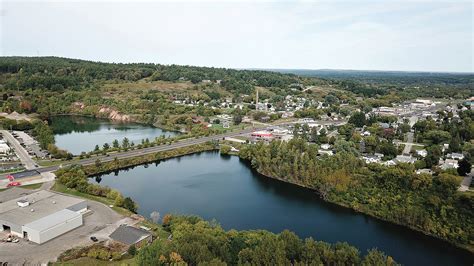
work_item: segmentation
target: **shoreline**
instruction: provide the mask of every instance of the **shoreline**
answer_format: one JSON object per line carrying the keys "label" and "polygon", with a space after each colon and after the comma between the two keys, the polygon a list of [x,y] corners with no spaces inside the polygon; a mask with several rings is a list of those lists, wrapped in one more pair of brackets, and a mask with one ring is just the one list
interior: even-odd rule
{"label": "shoreline", "polygon": [[260,175],[266,178],[268,178],[289,184],[291,184],[303,188],[311,190],[317,194],[322,201],[339,206],[345,208],[349,209],[357,213],[369,216],[378,220],[382,221],[407,228],[414,231],[421,233],[426,236],[432,237],[450,244],[456,247],[474,254],[474,246],[463,245],[444,239],[432,234],[426,232],[417,228],[407,225],[399,223],[379,217],[370,213],[358,210],[344,204],[337,202],[324,199],[321,197],[317,190],[298,183],[286,180],[268,175],[261,172],[257,169],[251,166],[250,161],[239,157],[239,159],[247,164],[251,169],[255,171]]}
{"label": "shoreline", "polygon": [[[125,121],[116,119],[112,119],[107,117],[102,117],[95,114],[70,113],[62,113],[58,114],[50,115],[47,117],[48,121],[52,118],[56,116],[61,117],[65,117],[69,116],[74,117],[83,117],[90,118],[101,119],[112,122],[125,124],[126,123],[135,123],[140,125],[144,125],[160,129],[164,131],[173,132],[183,134],[183,132],[179,130],[173,129],[172,127],[168,127],[155,123],[150,123],[144,122],[140,120],[134,119],[129,120],[131,121]],[[129,115],[132,116],[134,115]]]}
{"label": "shoreline", "polygon": [[[178,154],[172,154],[176,152],[170,151],[160,152],[153,154],[142,156],[137,158],[145,158],[138,161],[131,159],[118,160],[121,161],[128,161],[123,165],[114,167],[114,161],[103,163],[110,166],[113,168],[97,170],[95,165],[90,165],[84,166],[84,170],[89,178],[91,178],[127,169],[131,169],[137,166],[158,162],[162,160],[180,157],[197,153],[215,151],[219,149],[210,144],[205,143],[177,149]],[[253,171],[266,178],[268,178],[310,190],[319,196],[319,199],[327,203],[333,204],[337,206],[352,210],[357,213],[369,216],[375,219],[409,229],[444,242],[473,254],[474,254],[474,247],[466,245],[461,245],[439,237],[414,227],[382,218],[370,213],[355,209],[342,203],[323,199],[315,189],[308,187],[304,185],[268,175],[251,166],[250,161],[247,160],[240,157],[236,154],[229,154],[225,156],[236,156],[243,162]],[[165,154],[161,158],[156,158],[157,154]]]}

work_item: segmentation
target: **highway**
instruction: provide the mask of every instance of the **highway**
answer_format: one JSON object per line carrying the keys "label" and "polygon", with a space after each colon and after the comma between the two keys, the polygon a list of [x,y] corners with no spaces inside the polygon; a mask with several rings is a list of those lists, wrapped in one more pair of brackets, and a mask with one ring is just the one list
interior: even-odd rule
{"label": "highway", "polygon": [[[204,143],[208,141],[217,140],[221,140],[226,137],[235,137],[241,135],[250,133],[257,129],[253,128],[250,128],[243,130],[216,135],[198,138],[192,138],[183,140],[173,143],[169,145],[163,145],[139,149],[131,150],[126,151],[113,154],[97,156],[97,157],[83,159],[78,161],[68,162],[67,161],[62,164],[63,167],[75,164],[88,165],[94,164],[98,158],[102,162],[112,161],[116,158],[121,159],[129,158],[161,152],[194,145]],[[46,172],[55,171],[61,167],[57,165],[54,166],[42,167],[36,169],[41,172]]]}
{"label": "highway", "polygon": [[[65,161],[60,165],[48,166],[35,168],[38,172],[50,172],[58,170],[59,168],[77,164],[84,165],[90,165],[95,163],[98,158],[102,162],[107,162],[112,161],[116,158],[121,159],[131,158],[175,149],[204,143],[208,141],[217,140],[222,140],[226,137],[234,137],[250,133],[256,130],[264,128],[266,126],[279,126],[293,124],[292,122],[279,122],[281,123],[269,124],[262,124],[262,125],[233,132],[197,138],[190,138],[175,142],[169,145],[165,144],[157,146],[112,153],[105,155],[96,156],[79,160],[71,161]],[[27,158],[31,160],[33,168],[34,168],[34,161],[26,154]],[[313,123],[321,123],[319,124],[328,123],[325,121],[316,121]],[[339,123],[345,123],[345,121],[339,121]]]}

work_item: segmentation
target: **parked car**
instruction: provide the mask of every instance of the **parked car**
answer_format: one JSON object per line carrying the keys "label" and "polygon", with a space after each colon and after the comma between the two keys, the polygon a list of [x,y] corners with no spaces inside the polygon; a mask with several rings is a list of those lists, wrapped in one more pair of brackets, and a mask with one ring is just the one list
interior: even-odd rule
{"label": "parked car", "polygon": [[93,242],[97,242],[98,240],[95,236],[91,236],[90,238]]}
{"label": "parked car", "polygon": [[8,187],[20,186],[22,184],[19,182],[9,182],[11,183],[7,184],[7,188]]}

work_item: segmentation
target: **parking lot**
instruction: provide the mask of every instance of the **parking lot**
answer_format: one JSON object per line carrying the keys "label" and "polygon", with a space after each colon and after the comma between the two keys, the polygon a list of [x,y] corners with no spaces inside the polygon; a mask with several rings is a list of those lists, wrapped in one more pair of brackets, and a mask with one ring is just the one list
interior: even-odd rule
{"label": "parking lot", "polygon": [[[90,212],[84,215],[84,223],[81,227],[77,228],[58,237],[40,245],[21,239],[18,243],[4,242],[0,242],[0,261],[9,263],[9,265],[25,264],[41,264],[53,261],[64,251],[74,247],[92,244],[90,237],[95,235],[99,240],[106,240],[109,234],[115,230],[121,223],[132,223],[131,219],[123,217],[104,204],[93,201],[87,201]],[[2,234],[0,239],[4,239],[6,235]]]}

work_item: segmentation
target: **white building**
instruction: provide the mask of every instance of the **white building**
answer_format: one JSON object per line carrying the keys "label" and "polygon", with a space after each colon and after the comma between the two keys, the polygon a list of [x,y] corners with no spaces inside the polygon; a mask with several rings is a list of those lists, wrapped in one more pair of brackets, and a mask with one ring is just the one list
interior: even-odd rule
{"label": "white building", "polygon": [[447,158],[448,158],[456,160],[462,160],[464,157],[465,156],[461,153],[449,153],[447,154]]}
{"label": "white building", "polygon": [[[15,236],[24,238],[37,244],[41,244],[80,226],[83,224],[82,214],[87,210],[87,204],[85,200],[73,197],[63,195],[44,190],[42,190],[17,198],[9,199],[2,195],[0,206],[0,231],[6,231]],[[15,188],[9,190],[15,191]]]}
{"label": "white building", "polygon": [[416,154],[424,158],[425,157],[427,156],[427,151],[424,149],[420,150],[418,150],[417,149]]}
{"label": "white building", "polygon": [[397,163],[414,163],[416,160],[416,158],[414,158],[410,155],[411,156],[403,155],[397,155],[395,159],[393,160]]}
{"label": "white building", "polygon": [[453,159],[447,159],[445,160],[440,160],[440,168],[444,170],[451,169],[457,169],[458,167],[458,161]]}

